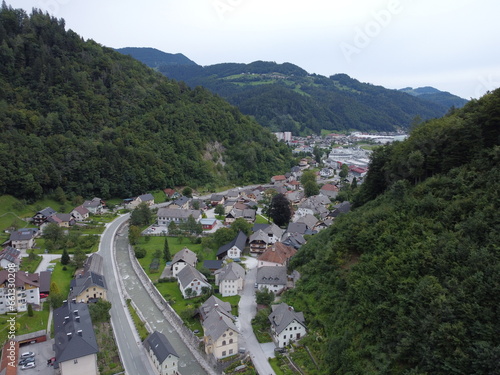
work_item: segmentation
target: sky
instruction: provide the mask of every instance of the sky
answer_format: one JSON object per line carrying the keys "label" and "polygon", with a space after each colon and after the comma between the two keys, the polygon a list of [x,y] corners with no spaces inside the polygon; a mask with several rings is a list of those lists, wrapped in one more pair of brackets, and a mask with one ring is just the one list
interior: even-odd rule
{"label": "sky", "polygon": [[235,0],[6,0],[7,4],[31,12],[31,8],[38,8],[66,21],[66,29],[71,29],[86,39],[91,39],[107,47],[152,47],[168,53],[181,53],[201,66],[227,62],[249,63],[258,60],[294,63],[308,72],[328,76],[342,72],[360,81],[393,89],[429,86],[469,99],[478,98],[487,92],[500,87],[500,1],[492,0]]}

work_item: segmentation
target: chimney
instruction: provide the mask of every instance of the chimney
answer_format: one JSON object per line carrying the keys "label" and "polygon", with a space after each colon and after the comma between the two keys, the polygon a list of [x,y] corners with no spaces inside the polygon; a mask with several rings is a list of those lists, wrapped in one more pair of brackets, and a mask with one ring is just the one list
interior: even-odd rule
{"label": "chimney", "polygon": [[80,322],[80,316],[76,316],[75,318],[76,322]]}
{"label": "chimney", "polygon": [[82,332],[83,332],[81,329],[77,331],[77,334],[80,336],[82,336]]}
{"label": "chimney", "polygon": [[78,316],[78,311],[76,308],[73,312],[75,316]]}
{"label": "chimney", "polygon": [[63,321],[64,324],[68,322],[69,320],[69,316],[65,316],[64,319],[64,323]]}
{"label": "chimney", "polygon": [[67,333],[68,342],[69,341],[70,341],[72,337],[72,333],[71,332]]}

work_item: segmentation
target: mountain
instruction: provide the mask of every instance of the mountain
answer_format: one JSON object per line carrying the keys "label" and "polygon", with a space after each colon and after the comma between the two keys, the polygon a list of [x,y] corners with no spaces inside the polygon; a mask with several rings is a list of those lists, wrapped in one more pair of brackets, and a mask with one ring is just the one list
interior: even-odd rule
{"label": "mountain", "polygon": [[115,49],[119,52],[125,55],[129,55],[138,60],[142,62],[148,66],[152,68],[157,68],[163,65],[198,65],[184,55],[180,53],[174,54],[166,53],[154,48],[146,48],[128,47]]}
{"label": "mountain", "polygon": [[444,102],[426,100],[404,92],[360,82],[344,74],[339,74],[328,77],[309,73],[297,66],[290,63],[278,64],[274,62],[255,61],[249,64],[226,63],[207,66],[191,65],[158,65],[158,70],[170,78],[185,82],[191,87],[202,86],[221,96],[237,107],[245,114],[253,116],[259,123],[273,131],[291,131],[296,135],[319,134],[322,130],[335,131],[361,130],[366,131],[392,131],[409,128],[416,120],[424,120],[440,117],[449,111],[450,106]]}
{"label": "mountain", "polygon": [[64,22],[35,10],[28,16],[23,10],[7,7],[4,3],[0,11],[0,194],[10,194],[30,200],[34,200],[59,187],[71,196],[128,197],[154,189],[184,185],[213,188],[222,185],[265,182],[273,175],[287,171],[292,163],[291,151],[267,130],[219,97],[200,87],[191,90],[185,84],[172,81],[129,56],[124,55],[91,40],[85,41],[72,30],[65,30]]}
{"label": "mountain", "polygon": [[331,227],[312,237],[292,259],[292,266],[302,274],[297,288],[282,296],[282,300],[305,314],[309,335],[302,343],[307,346],[318,363],[318,368],[311,362],[310,371],[315,374],[472,374],[483,375],[499,373],[500,349],[500,214],[500,167],[500,88],[478,100],[473,100],[445,117],[416,126],[407,140],[378,148],[374,151],[368,174],[355,194],[353,211],[338,218]]}
{"label": "mountain", "polygon": [[452,107],[459,108],[463,107],[468,101],[465,99],[459,97],[448,92],[444,92],[436,89],[432,87],[428,87],[413,88],[409,87],[398,90],[420,98],[424,100],[444,106],[450,108]]}

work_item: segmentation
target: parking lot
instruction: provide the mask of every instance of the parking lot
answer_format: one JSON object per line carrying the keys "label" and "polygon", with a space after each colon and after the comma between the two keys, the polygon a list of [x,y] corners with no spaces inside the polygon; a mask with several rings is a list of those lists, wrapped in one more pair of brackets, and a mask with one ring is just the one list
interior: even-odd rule
{"label": "parking lot", "polygon": [[23,345],[19,348],[19,356],[25,352],[31,352],[35,353],[35,361],[36,367],[30,369],[22,370],[20,365],[18,366],[17,374],[29,375],[33,374],[42,375],[54,375],[55,371],[52,366],[48,366],[47,363],[48,360],[54,357],[53,344],[55,340],[51,340],[40,343]]}

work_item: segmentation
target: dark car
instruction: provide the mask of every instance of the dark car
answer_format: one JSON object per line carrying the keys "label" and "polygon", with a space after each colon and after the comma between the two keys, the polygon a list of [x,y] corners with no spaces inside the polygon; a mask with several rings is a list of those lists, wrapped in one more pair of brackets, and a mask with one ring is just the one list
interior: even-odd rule
{"label": "dark car", "polygon": [[24,358],[19,361],[19,365],[25,365],[29,363],[35,362],[35,358],[33,355],[32,357],[28,357]]}

